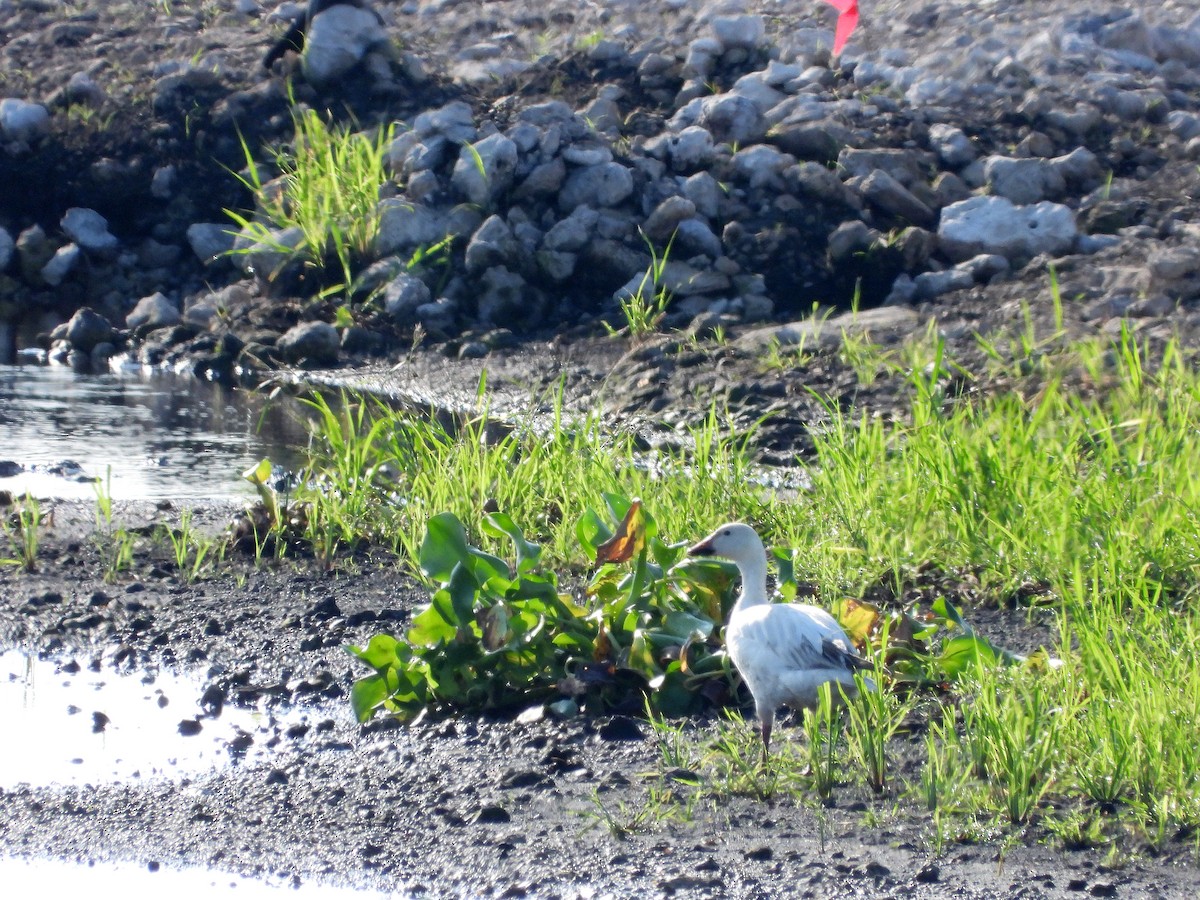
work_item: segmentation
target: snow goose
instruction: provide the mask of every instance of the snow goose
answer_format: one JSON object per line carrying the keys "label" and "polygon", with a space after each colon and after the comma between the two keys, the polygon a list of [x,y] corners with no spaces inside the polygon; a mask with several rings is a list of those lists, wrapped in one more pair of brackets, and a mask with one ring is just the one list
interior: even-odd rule
{"label": "snow goose", "polygon": [[706,555],[726,558],[737,565],[741,578],[741,591],[730,614],[725,631],[726,646],[730,656],[754,698],[763,744],[763,764],[767,762],[770,737],[777,707],[785,704],[797,709],[817,707],[820,686],[830,681],[842,686],[849,697],[855,693],[854,671],[873,667],[857,654],[844,631],[827,611],[811,605],[771,603],[766,591],[767,559],[763,543],[753,528],[743,523],[727,523],[688,550],[689,555]]}

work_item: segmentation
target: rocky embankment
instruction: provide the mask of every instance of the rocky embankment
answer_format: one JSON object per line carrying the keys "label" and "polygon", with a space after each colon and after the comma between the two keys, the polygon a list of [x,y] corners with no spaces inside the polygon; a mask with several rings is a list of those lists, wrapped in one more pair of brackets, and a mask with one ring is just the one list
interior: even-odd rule
{"label": "rocky embankment", "polygon": [[[1200,187],[1200,17],[1184,3],[1097,11],[1071,3],[864,4],[862,24],[840,59],[829,58],[834,11],[817,2],[787,8],[751,0],[696,5],[375,3],[381,17],[342,3],[315,18],[303,59],[289,53],[266,72],[261,57],[302,7],[224,0],[194,10],[181,4],[50,4],[0,1],[0,183],[0,347],[45,349],[52,359],[85,367],[118,353],[220,379],[282,365],[323,366],[404,354],[419,341],[450,357],[480,357],[545,333],[594,335],[625,322],[619,306],[654,274],[671,298],[661,327],[701,336],[800,319],[819,306],[898,306],[917,328],[931,315],[962,322],[949,336],[1014,317],[1011,300],[1047,296],[1047,263],[1055,261],[1073,323],[1183,320],[1200,289],[1200,252],[1192,196]],[[374,247],[353,260],[356,278],[349,302],[321,295],[337,272],[305,259],[296,229],[240,231],[226,208],[252,215],[253,200],[240,179],[248,146],[263,163],[293,135],[292,100],[365,129],[393,125]],[[786,329],[760,333],[745,347],[800,340]],[[447,253],[411,263],[449,236]]]}

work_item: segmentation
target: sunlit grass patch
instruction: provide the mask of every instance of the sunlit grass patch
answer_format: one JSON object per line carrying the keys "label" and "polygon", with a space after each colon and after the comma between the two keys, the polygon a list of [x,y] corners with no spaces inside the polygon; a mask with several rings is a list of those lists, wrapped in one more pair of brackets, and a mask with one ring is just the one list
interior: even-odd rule
{"label": "sunlit grass patch", "polygon": [[[367,539],[416,562],[430,522],[452,513],[484,554],[507,555],[512,533],[484,524],[498,513],[544,547],[542,565],[579,574],[593,562],[579,528],[588,510],[613,509],[612,497],[643,497],[657,520],[660,566],[614,572],[601,593],[577,598],[588,616],[635,595],[653,597],[653,615],[669,614],[670,593],[656,594],[652,579],[670,578],[679,545],[726,519],[751,520],[781,552],[774,556],[785,593],[803,582],[815,602],[847,612],[842,600],[872,591],[883,608],[902,604],[915,584],[923,590],[921,607],[904,609],[918,624],[939,609],[946,640],[974,648],[966,668],[926,637],[908,646],[929,664],[905,680],[896,653],[883,652],[879,694],[863,693],[842,713],[805,717],[763,769],[755,727],[734,716],[694,743],[659,722],[661,769],[695,774],[683,796],[789,798],[812,804],[851,790],[877,804],[910,803],[929,818],[931,843],[1019,836],[1034,828],[1066,845],[1131,839],[1153,848],[1200,833],[1200,755],[1193,752],[1200,719],[1200,613],[1200,482],[1193,456],[1200,425],[1200,376],[1177,346],[1151,350],[1127,333],[1114,342],[1057,347],[1031,378],[1007,393],[949,395],[943,387],[954,368],[935,336],[906,357],[913,404],[900,422],[828,407],[810,470],[812,489],[786,500],[758,484],[747,439],[716,411],[692,432],[692,451],[646,454],[633,436],[606,427],[598,415],[569,422],[556,400],[547,416],[496,428],[481,400],[479,416],[451,424],[351,398],[339,408],[314,399],[318,420],[304,492],[313,547],[352,546]],[[1054,645],[1024,661],[1003,652],[1004,634],[987,646],[976,642],[953,612],[955,578],[979,601],[1008,606],[1034,592],[1058,623]],[[641,641],[604,646],[615,668],[670,669],[680,686],[701,684],[679,635],[657,646],[644,637],[660,626],[641,606],[621,612]],[[709,615],[704,659],[718,659],[720,616]],[[492,618],[463,605],[459,622],[482,631]],[[621,830],[639,828],[639,810],[610,811]],[[908,727],[915,708],[925,730]],[[931,568],[947,578],[921,582]],[[437,579],[453,590],[452,572]]]}

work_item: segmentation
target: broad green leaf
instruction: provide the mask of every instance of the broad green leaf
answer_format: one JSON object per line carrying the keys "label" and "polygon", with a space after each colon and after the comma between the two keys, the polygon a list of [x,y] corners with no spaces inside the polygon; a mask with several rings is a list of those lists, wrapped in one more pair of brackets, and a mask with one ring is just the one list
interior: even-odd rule
{"label": "broad green leaf", "polygon": [[364,723],[371,719],[376,709],[383,705],[389,694],[384,678],[377,674],[363,677],[355,681],[351,689],[350,700],[354,715],[359,723]]}
{"label": "broad green leaf", "polygon": [[972,671],[979,665],[994,666],[997,662],[997,654],[990,643],[973,635],[960,635],[944,642],[940,656],[941,667],[946,675],[951,678],[956,678],[967,672]]}
{"label": "broad green leaf", "polygon": [[506,536],[510,538],[516,551],[517,559],[517,573],[522,574],[529,571],[535,567],[540,557],[542,550],[540,545],[529,542],[525,539],[522,531],[506,513],[492,513],[485,517],[483,523],[483,530],[493,536]]}
{"label": "broad green leaf", "polygon": [[613,532],[594,511],[589,509],[577,521],[575,529],[576,538],[588,559],[595,559],[597,547],[611,539]]}
{"label": "broad green leaf", "polygon": [[435,604],[431,603],[426,609],[413,618],[412,624],[407,634],[407,640],[416,647],[435,648],[440,644],[447,643],[453,640],[457,633],[456,627],[445,619]]}
{"label": "broad green leaf", "polygon": [[441,582],[448,580],[456,564],[463,563],[469,565],[470,550],[463,525],[451,512],[436,514],[428,521],[426,533],[419,551],[419,563],[422,570],[430,579]]}
{"label": "broad green leaf", "polygon": [[473,620],[478,590],[478,583],[468,568],[462,564],[458,564],[454,568],[444,589],[449,598],[454,617],[452,624],[461,625]]}
{"label": "broad green leaf", "polygon": [[397,665],[400,661],[397,655],[397,641],[393,636],[386,634],[376,634],[370,640],[366,648],[348,647],[347,650],[367,665],[374,669],[379,670],[391,665]]}
{"label": "broad green leaf", "polygon": [[502,592],[506,590],[513,577],[513,573],[507,562],[498,557],[475,548],[470,548],[468,562],[470,569],[479,585],[493,591]]}
{"label": "broad green leaf", "polygon": [[665,632],[682,640],[691,639],[706,640],[711,634],[715,625],[712,621],[683,611],[675,610],[668,613],[665,618],[664,625]]}

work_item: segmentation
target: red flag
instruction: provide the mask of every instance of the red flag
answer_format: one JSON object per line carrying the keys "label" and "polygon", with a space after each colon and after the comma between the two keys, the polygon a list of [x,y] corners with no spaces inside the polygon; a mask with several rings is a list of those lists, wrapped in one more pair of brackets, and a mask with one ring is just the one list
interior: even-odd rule
{"label": "red flag", "polygon": [[858,0],[823,0],[838,10],[839,16],[836,27],[833,51],[834,56],[839,55],[856,27],[859,19]]}

